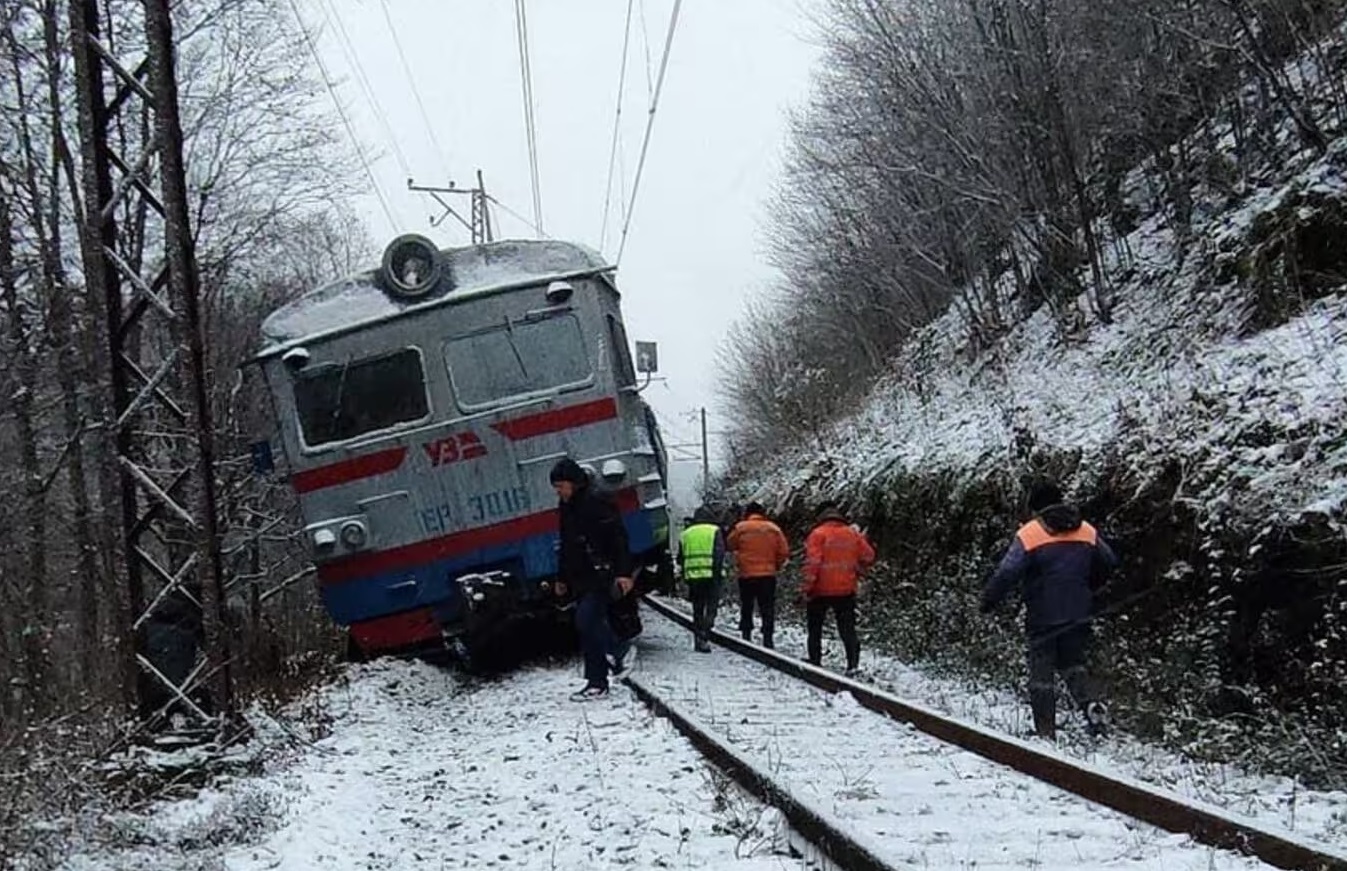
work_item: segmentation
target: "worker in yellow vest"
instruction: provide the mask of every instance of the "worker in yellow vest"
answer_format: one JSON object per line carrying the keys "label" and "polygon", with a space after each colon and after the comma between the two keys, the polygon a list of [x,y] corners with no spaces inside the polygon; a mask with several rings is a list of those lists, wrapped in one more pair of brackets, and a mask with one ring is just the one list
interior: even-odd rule
{"label": "worker in yellow vest", "polygon": [[710,652],[709,636],[714,623],[723,581],[723,572],[726,549],[723,531],[713,520],[710,511],[703,507],[694,512],[692,524],[685,528],[681,534],[678,559],[682,577],[687,586],[689,599],[693,607],[695,650],[699,652]]}

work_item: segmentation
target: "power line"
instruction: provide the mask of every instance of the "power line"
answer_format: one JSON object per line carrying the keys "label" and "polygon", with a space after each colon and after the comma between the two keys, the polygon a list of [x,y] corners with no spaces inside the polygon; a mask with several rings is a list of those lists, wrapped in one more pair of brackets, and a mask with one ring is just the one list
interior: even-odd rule
{"label": "power line", "polygon": [[628,0],[619,75],[615,113],[605,191],[604,204],[599,245],[600,252],[606,243],[607,226],[611,207],[611,194],[618,149],[620,126],[630,40],[632,17],[635,0]]}
{"label": "power line", "polygon": [[388,139],[400,168],[408,178],[412,175],[411,168],[388,119],[383,111],[361,62],[358,51],[349,36],[339,12],[333,0],[323,0],[319,8],[326,20],[335,25],[338,37],[338,44],[348,62],[356,74],[358,82],[369,106],[380,123]]}
{"label": "power line", "polygon": [[655,117],[667,70],[667,66],[676,29],[682,0],[675,0],[671,16],[663,53],[651,103],[631,195],[623,228],[618,253],[614,263],[620,263],[625,247],[648,151]]}
{"label": "power line", "polygon": [[530,169],[535,227],[541,236],[543,224],[539,178],[537,133],[526,13],[525,0],[515,0],[516,30],[519,53],[526,140]]}
{"label": "power line", "polygon": [[299,10],[296,0],[289,0],[290,6],[309,50],[320,71],[324,83],[330,95],[377,198],[394,234],[398,232],[398,225],[383,191],[376,178],[344,107],[341,102],[327,69],[321,58],[311,34]]}
{"label": "power line", "polygon": [[532,221],[526,217],[502,202],[493,195],[487,193],[487,199],[508,214],[524,224],[532,230],[540,237],[549,238],[545,232]]}
{"label": "power line", "polygon": [[447,178],[452,175],[446,155],[435,133],[434,125],[432,124],[399,38],[388,4],[387,0],[381,0],[381,7],[403,69],[431,143],[440,161]]}

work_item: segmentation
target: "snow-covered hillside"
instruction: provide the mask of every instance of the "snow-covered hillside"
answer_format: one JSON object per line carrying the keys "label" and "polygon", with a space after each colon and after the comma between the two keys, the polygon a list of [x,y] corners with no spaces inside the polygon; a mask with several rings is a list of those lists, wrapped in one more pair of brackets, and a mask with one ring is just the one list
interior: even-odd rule
{"label": "snow-covered hillside", "polygon": [[[1248,335],[1253,290],[1227,264],[1249,254],[1257,226],[1291,209],[1302,223],[1331,210],[1347,215],[1347,140],[1340,140],[1321,158],[1303,152],[1288,165],[1288,177],[1252,179],[1233,209],[1211,213],[1200,242],[1181,250],[1164,214],[1154,213],[1109,250],[1109,273],[1119,276],[1112,324],[1091,323],[1085,332],[1064,338],[1046,307],[1011,327],[996,348],[970,359],[962,316],[954,308],[911,343],[860,410],[831,426],[825,454],[811,447],[790,453],[738,483],[742,492],[782,504],[789,498],[860,497],[865,489],[903,471],[976,478],[1025,464],[1034,450],[1078,453],[1083,487],[1109,448],[1128,447],[1128,461],[1145,478],[1145,468],[1177,459],[1189,478],[1182,495],[1200,506],[1231,505],[1248,520],[1282,519],[1306,511],[1336,514],[1347,496],[1347,299],[1336,292],[1312,301],[1283,324]],[[1134,199],[1147,206],[1151,195],[1139,170],[1130,181]]]}

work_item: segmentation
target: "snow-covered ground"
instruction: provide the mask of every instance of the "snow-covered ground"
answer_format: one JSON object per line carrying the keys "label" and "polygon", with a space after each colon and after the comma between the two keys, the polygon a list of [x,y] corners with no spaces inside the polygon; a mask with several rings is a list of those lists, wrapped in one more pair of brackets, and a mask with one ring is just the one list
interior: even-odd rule
{"label": "snow-covered ground", "polygon": [[[1290,778],[1253,774],[1232,765],[1197,761],[1120,733],[1101,740],[1088,738],[1063,692],[1058,717],[1062,725],[1056,750],[1066,757],[1082,760],[1101,770],[1121,774],[1173,792],[1325,844],[1347,844],[1347,792],[1308,790]],[[895,696],[1018,738],[1033,732],[1027,702],[1015,693],[996,689],[972,689],[965,681],[935,677],[875,651],[862,648],[862,679]],[[805,634],[800,626],[777,624],[777,651],[804,658]],[[825,629],[824,665],[841,670],[845,656],[830,626]],[[722,621],[730,632],[734,627]]]}
{"label": "snow-covered ground", "polygon": [[[531,667],[498,680],[471,682],[421,662],[381,661],[351,668],[345,678],[318,691],[331,733],[279,760],[260,776],[221,783],[196,797],[104,818],[93,838],[65,860],[65,871],[136,869],[259,871],[263,869],[676,868],[778,869],[819,867],[786,851],[788,833],[777,813],[746,796],[709,767],[665,721],[653,717],[622,687],[607,700],[579,705],[565,698],[579,683],[576,664]],[[639,676],[724,734],[826,812],[862,833],[879,853],[917,867],[1162,868],[1257,868],[1257,861],[1202,847],[1115,814],[866,712],[847,697],[828,696],[717,648],[711,655],[693,654],[687,634],[651,613],[640,641]],[[904,674],[893,664],[867,654],[866,666],[879,677]],[[797,643],[787,631],[783,647]]]}
{"label": "snow-covered ground", "polygon": [[231,871],[282,869],[486,869],[717,868],[757,871],[819,867],[785,854],[778,816],[718,778],[666,721],[655,718],[624,687],[603,703],[573,704],[566,697],[582,683],[574,665],[530,668],[491,682],[471,682],[424,663],[386,660],[351,668],[346,680],[322,690],[326,712],[334,718],[330,735],[261,777],[226,784],[193,798],[106,820],[100,829],[113,843],[82,849],[62,866],[67,871],[227,869]]}

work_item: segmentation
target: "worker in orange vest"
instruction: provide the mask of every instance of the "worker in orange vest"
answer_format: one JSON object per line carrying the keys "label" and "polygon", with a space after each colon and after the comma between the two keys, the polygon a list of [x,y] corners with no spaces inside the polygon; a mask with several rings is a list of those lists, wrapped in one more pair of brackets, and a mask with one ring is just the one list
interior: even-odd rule
{"label": "worker in orange vest", "polygon": [[826,502],[820,508],[816,526],[806,538],[803,595],[806,603],[808,660],[813,665],[821,665],[821,632],[828,610],[832,610],[836,618],[838,633],[846,652],[848,675],[854,675],[859,667],[860,642],[856,630],[856,594],[859,580],[876,560],[875,551],[865,535],[850,524],[834,503]]}
{"label": "worker in orange vest", "polygon": [[728,536],[727,545],[737,564],[740,601],[740,631],[744,640],[751,640],[755,603],[760,616],[762,644],[767,648],[773,648],[776,601],[777,575],[790,558],[789,543],[779,526],[767,518],[763,506],[756,502],[750,502],[745,511],[745,518],[735,525]]}

